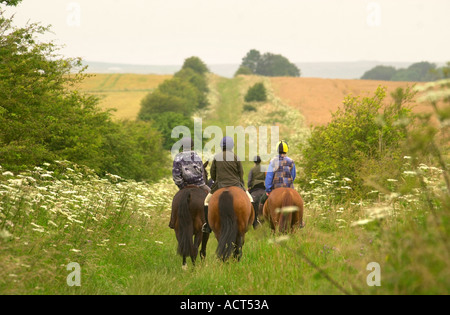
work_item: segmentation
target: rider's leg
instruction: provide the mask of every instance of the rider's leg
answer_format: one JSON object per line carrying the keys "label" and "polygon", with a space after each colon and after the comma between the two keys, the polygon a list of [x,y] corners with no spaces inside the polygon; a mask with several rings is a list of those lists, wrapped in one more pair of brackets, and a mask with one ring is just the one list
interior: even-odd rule
{"label": "rider's leg", "polygon": [[206,198],[204,204],[204,209],[205,219],[206,223],[204,224],[202,228],[202,232],[207,233],[211,233],[212,231],[209,225],[208,218],[208,208],[209,200],[211,199],[212,195],[213,194],[209,193]]}
{"label": "rider's leg", "polygon": [[172,209],[171,214],[170,222],[169,223],[169,227],[170,229],[174,229],[175,227],[174,219],[176,210]]}

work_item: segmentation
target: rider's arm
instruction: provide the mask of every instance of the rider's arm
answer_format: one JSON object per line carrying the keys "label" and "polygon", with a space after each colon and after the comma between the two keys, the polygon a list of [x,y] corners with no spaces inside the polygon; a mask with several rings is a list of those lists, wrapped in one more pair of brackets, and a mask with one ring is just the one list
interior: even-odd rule
{"label": "rider's arm", "polygon": [[174,183],[181,189],[184,185],[184,180],[182,176],[182,169],[181,162],[176,159],[175,159],[173,163],[173,167],[172,174]]}
{"label": "rider's arm", "polygon": [[216,181],[216,160],[214,159],[211,165],[210,172],[211,178],[215,183]]}
{"label": "rider's arm", "polygon": [[252,187],[253,174],[253,170],[254,169],[250,170],[248,177],[248,186],[247,184],[248,189],[251,189]]}
{"label": "rider's arm", "polygon": [[294,162],[291,172],[291,175],[294,182],[295,179],[297,174],[296,173],[296,167]]}
{"label": "rider's arm", "polygon": [[269,193],[272,191],[273,187],[273,183],[274,173],[272,163],[270,163],[267,172],[265,182],[266,192]]}

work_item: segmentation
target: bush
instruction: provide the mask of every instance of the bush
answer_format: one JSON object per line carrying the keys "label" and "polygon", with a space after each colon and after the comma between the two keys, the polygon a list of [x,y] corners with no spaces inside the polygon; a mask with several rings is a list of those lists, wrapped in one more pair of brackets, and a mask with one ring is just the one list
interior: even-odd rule
{"label": "bush", "polygon": [[248,102],[263,102],[267,101],[267,94],[266,89],[263,83],[256,83],[256,84],[249,88],[245,97],[245,101]]}
{"label": "bush", "polygon": [[181,70],[175,74],[173,78],[165,81],[153,92],[147,95],[141,102],[141,109],[137,119],[145,121],[152,121],[153,125],[160,131],[163,137],[163,148],[170,149],[176,140],[171,138],[172,128],[179,126],[185,126],[193,130],[193,121],[191,117],[196,110],[204,108],[208,106],[207,94],[209,90],[205,74],[209,71],[205,64],[197,57],[191,57],[186,60]]}
{"label": "bush", "polygon": [[234,76],[237,77],[235,76],[242,75],[250,75],[254,74],[251,69],[245,66],[240,66],[238,70],[236,72]]}
{"label": "bush", "polygon": [[240,67],[234,76],[241,74],[255,74],[265,76],[286,76],[299,77],[301,74],[301,72],[296,65],[292,63],[285,57],[281,55],[269,53],[261,54],[258,50],[252,49],[247,54],[243,59]]}
{"label": "bush", "polygon": [[[114,171],[117,175],[139,179],[157,179],[157,172],[147,172],[144,167],[156,167],[148,157],[151,152],[161,150],[160,135],[148,124],[144,129],[142,125],[133,126],[130,122],[126,126],[113,122],[110,113],[101,110],[98,105],[98,98],[80,93],[74,87],[86,77],[83,71],[81,59],[62,58],[58,53],[58,48],[52,43],[43,43],[36,40],[37,36],[48,32],[49,28],[34,24],[29,24],[23,28],[12,27],[12,20],[0,16],[0,101],[0,164],[13,171],[19,171],[56,160],[67,160],[93,168],[99,175]],[[138,144],[145,140],[154,144],[152,148]],[[131,171],[132,168],[144,168],[143,173],[139,174],[137,170]],[[144,160],[147,165],[139,166]],[[158,164],[165,163],[163,158]]]}
{"label": "bush", "polygon": [[243,108],[243,111],[246,112],[255,112],[257,111],[256,107],[252,106],[254,105],[245,104]]}
{"label": "bush", "polygon": [[344,101],[343,107],[333,114],[332,121],[326,126],[318,127],[313,130],[307,146],[303,150],[305,173],[308,180],[319,177],[327,177],[332,175],[345,176],[353,180],[354,186],[358,191],[362,188],[364,181],[362,173],[368,169],[373,170],[375,166],[383,165],[385,160],[400,161],[399,157],[402,156],[402,143],[406,136],[406,127],[412,120],[411,110],[404,105],[411,97],[411,90],[407,89],[402,100],[383,107],[383,102],[386,96],[385,88],[379,87],[373,97],[347,97]]}
{"label": "bush", "polygon": [[361,79],[366,80],[378,80],[391,81],[393,76],[395,75],[397,71],[394,67],[388,66],[376,66],[376,67],[364,73],[364,74],[361,78]]}
{"label": "bush", "polygon": [[168,111],[170,112],[160,113],[152,116],[151,120],[156,129],[162,134],[164,139],[163,142],[163,147],[168,150],[170,150],[175,142],[179,139],[172,139],[172,131],[175,127],[180,126],[187,126],[190,130],[194,130],[194,125],[193,121],[190,117],[186,117],[181,113],[172,112]]}
{"label": "bush", "polygon": [[209,72],[209,70],[207,66],[200,58],[193,56],[194,57],[187,58],[184,63],[182,67],[182,69],[185,69],[189,68],[201,75],[203,75]]}

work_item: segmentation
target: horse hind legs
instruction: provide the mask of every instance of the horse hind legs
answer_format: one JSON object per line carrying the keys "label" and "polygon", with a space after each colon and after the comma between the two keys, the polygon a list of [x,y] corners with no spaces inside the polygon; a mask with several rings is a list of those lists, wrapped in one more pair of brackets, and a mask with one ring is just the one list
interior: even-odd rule
{"label": "horse hind legs", "polygon": [[236,244],[234,244],[234,252],[233,257],[239,262],[242,257],[242,249],[244,241],[243,242],[243,237],[239,236],[238,236]]}

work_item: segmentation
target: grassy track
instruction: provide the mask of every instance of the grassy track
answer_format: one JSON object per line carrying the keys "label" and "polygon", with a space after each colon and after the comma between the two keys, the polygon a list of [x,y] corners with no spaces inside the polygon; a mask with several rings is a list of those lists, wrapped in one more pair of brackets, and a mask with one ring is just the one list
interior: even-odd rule
{"label": "grassy track", "polygon": [[[91,170],[65,162],[56,162],[19,175],[0,168],[0,294],[208,294],[279,295],[302,294],[418,294],[425,293],[448,294],[450,277],[445,242],[441,242],[434,222],[427,213],[424,201],[440,185],[440,173],[435,170],[420,170],[427,175],[427,183],[434,184],[428,192],[417,191],[415,195],[388,194],[356,203],[335,204],[334,196],[347,193],[342,188],[348,182],[336,177],[317,180],[310,191],[304,192],[306,227],[285,239],[272,235],[267,225],[256,231],[252,229],[247,234],[241,262],[221,263],[215,256],[217,242],[212,234],[208,247],[206,260],[185,270],[181,269],[181,257],[177,256],[175,233],[168,228],[171,200],[177,190],[171,179],[165,179],[153,185],[122,180],[112,176],[101,180]],[[301,115],[284,107],[283,103],[270,91],[268,103],[260,105],[257,113],[242,113],[244,93],[249,86],[261,79],[244,77],[228,79],[211,76],[210,81],[210,109],[200,113],[205,125],[229,126],[257,124],[279,124],[283,133],[297,144],[307,135]],[[86,89],[114,88],[122,90],[126,76],[111,78],[106,76],[87,83]],[[370,272],[366,268],[370,262],[378,262],[382,269],[382,287],[368,287],[366,280]],[[68,287],[66,279],[70,272],[65,268],[72,261],[81,265],[81,287]],[[396,215],[383,216],[387,202],[391,202]],[[246,175],[253,163],[247,162],[244,165]]]}

